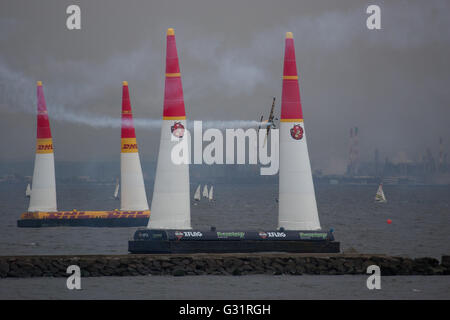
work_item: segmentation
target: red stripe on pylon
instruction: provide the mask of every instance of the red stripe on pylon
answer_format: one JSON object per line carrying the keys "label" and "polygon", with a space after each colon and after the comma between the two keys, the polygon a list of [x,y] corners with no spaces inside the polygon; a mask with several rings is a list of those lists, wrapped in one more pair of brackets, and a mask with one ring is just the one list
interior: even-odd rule
{"label": "red stripe on pylon", "polygon": [[135,130],[133,122],[133,119],[131,107],[130,100],[128,84],[127,82],[123,82],[122,99],[122,119],[121,138],[136,138]]}
{"label": "red stripe on pylon", "polygon": [[285,54],[284,58],[283,81],[282,91],[281,114],[281,119],[303,119],[298,80],[297,75],[297,70],[295,52],[294,41],[291,33],[288,33],[285,40]]}
{"label": "red stripe on pylon", "polygon": [[45,139],[52,138],[51,133],[49,122],[47,109],[43,90],[42,83],[38,80],[37,89],[37,139]]}
{"label": "red stripe on pylon", "polygon": [[173,29],[169,28],[167,32],[166,61],[166,74],[165,83],[164,106],[163,117],[186,117],[185,108],[179,63],[177,52],[175,37]]}

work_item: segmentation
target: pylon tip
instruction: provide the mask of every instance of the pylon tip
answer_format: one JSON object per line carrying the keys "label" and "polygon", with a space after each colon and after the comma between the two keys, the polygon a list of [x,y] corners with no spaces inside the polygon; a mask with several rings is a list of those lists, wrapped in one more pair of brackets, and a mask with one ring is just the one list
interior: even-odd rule
{"label": "pylon tip", "polygon": [[37,86],[42,86],[42,81],[37,81]]}
{"label": "pylon tip", "polygon": [[288,39],[292,39],[293,37],[293,33],[291,32],[286,32],[286,38]]}
{"label": "pylon tip", "polygon": [[123,86],[128,86],[128,82],[126,81],[122,81]]}
{"label": "pylon tip", "polygon": [[171,35],[175,35],[174,29],[172,28],[168,28],[167,31],[167,35],[170,36]]}

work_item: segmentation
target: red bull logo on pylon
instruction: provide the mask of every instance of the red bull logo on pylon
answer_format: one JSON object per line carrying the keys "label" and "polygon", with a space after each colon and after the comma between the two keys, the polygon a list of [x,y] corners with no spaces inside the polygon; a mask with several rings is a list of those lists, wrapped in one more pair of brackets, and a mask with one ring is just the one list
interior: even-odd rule
{"label": "red bull logo on pylon", "polygon": [[182,138],[184,135],[185,128],[184,127],[181,123],[182,122],[175,122],[173,126],[171,126],[171,131],[173,135],[177,138]]}
{"label": "red bull logo on pylon", "polygon": [[303,134],[304,130],[303,129],[299,124],[295,124],[290,130],[291,135],[295,140],[299,140],[303,138]]}

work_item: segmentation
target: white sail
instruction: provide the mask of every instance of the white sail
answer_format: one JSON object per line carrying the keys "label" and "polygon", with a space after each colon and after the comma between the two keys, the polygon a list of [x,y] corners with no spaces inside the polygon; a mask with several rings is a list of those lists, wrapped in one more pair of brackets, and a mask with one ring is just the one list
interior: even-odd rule
{"label": "white sail", "polygon": [[209,192],[209,197],[208,195],[209,201],[213,201],[213,186],[211,185]]}
{"label": "white sail", "polygon": [[31,188],[29,183],[26,188],[26,192],[25,193],[26,197],[30,197],[31,195]]}
{"label": "white sail", "polygon": [[203,189],[203,194],[202,192],[203,197],[204,197],[208,198],[209,194],[207,185],[205,185]]}
{"label": "white sail", "polygon": [[201,189],[201,185],[198,185],[198,186],[195,192],[194,196],[194,200],[199,201],[201,200],[201,195],[200,191]]}
{"label": "white sail", "polygon": [[383,191],[382,184],[383,183],[381,183],[378,188],[375,198],[375,201],[378,202],[387,202],[386,198]]}
{"label": "white sail", "polygon": [[120,185],[118,181],[116,183],[114,194],[114,199],[118,199],[119,198],[118,194],[119,196],[119,191]]}

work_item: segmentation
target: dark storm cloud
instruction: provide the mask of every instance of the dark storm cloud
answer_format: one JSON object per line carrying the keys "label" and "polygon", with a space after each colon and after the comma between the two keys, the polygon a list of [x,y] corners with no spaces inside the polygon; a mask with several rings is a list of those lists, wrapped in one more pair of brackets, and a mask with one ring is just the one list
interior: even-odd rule
{"label": "dark storm cloud", "polygon": [[[0,37],[2,50],[0,60],[0,112],[2,116],[1,133],[12,132],[17,147],[10,154],[2,154],[3,159],[31,157],[34,141],[35,80],[43,80],[57,148],[57,158],[85,160],[116,156],[119,131],[115,129],[120,112],[121,80],[129,80],[135,119],[161,119],[164,83],[165,29],[174,26],[176,32],[188,118],[202,120],[254,120],[268,111],[272,96],[277,96],[279,113],[284,37],[286,30],[294,33],[302,97],[311,157],[314,165],[332,172],[342,171],[346,165],[349,127],[360,126],[361,158],[370,159],[375,148],[379,148],[383,156],[396,157],[398,152],[412,159],[420,157],[428,146],[436,149],[439,136],[448,137],[450,67],[448,61],[450,42],[449,4],[445,1],[414,1],[370,2],[381,6],[382,30],[370,31],[366,28],[367,4],[356,1],[329,2],[325,1],[165,1],[157,4],[144,1],[78,1],[82,11],[82,31],[68,31],[65,27],[65,9],[71,1],[1,2]],[[142,155],[154,159],[158,147],[159,131],[141,129],[137,132]],[[2,149],[12,140],[3,133],[0,142]]]}

